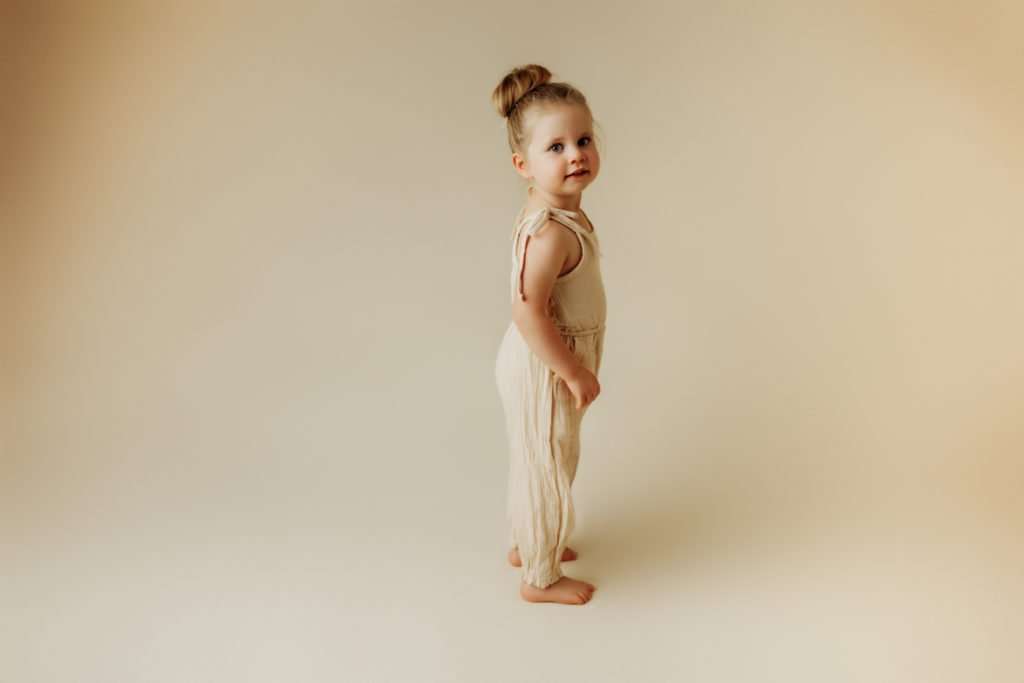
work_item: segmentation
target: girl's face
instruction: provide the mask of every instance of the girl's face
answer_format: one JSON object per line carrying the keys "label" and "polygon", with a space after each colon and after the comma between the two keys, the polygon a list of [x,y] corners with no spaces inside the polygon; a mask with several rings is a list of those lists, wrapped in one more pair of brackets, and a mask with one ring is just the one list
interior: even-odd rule
{"label": "girl's face", "polygon": [[[527,125],[531,132],[525,158],[513,153],[513,163],[518,173],[531,181],[542,196],[566,198],[578,198],[580,194],[598,175],[600,167],[600,158],[593,140],[592,119],[583,107],[572,105],[545,105],[536,109]],[[571,175],[580,170],[585,171],[582,175]]]}

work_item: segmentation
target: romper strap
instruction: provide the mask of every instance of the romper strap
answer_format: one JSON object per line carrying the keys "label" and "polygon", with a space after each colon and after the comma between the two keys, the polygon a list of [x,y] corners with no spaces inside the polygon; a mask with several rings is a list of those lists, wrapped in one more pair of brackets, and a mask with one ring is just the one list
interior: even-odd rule
{"label": "romper strap", "polygon": [[[571,229],[578,234],[591,239],[595,248],[600,250],[595,235],[580,227],[576,222],[575,218],[578,212],[552,207],[544,207],[530,216],[519,221],[512,235],[514,264],[512,285],[513,297],[517,290],[521,300],[526,300],[523,282],[525,267],[525,258],[528,243],[530,239],[539,229],[545,225],[549,217],[554,218]],[[520,238],[525,233],[521,247],[518,243]]]}

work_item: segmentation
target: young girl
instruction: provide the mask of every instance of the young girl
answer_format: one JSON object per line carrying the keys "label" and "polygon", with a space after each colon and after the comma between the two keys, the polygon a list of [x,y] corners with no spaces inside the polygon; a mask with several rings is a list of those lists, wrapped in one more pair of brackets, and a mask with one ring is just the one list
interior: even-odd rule
{"label": "young girl", "polygon": [[582,194],[598,175],[601,161],[593,139],[593,119],[584,95],[568,83],[550,82],[551,74],[545,67],[533,64],[517,68],[505,76],[492,93],[492,101],[506,121],[514,169],[530,183],[525,204],[517,216],[512,236],[511,322],[501,342],[495,367],[497,383],[504,411],[511,454],[507,506],[511,565],[523,567],[520,594],[527,602],[588,603],[596,586],[564,575],[560,563],[577,558],[567,542],[574,527],[574,510],[570,489],[575,477],[580,449],[580,426],[583,415],[601,390],[597,379],[603,351],[606,303],[599,263],[600,250],[594,227],[580,206]]}

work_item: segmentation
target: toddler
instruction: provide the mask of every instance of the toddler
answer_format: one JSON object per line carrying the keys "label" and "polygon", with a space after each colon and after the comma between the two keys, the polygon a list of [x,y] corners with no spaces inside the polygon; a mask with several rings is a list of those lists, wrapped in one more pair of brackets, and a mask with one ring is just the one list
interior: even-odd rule
{"label": "toddler", "polygon": [[598,375],[603,351],[606,303],[599,262],[600,248],[593,225],[580,206],[583,192],[598,175],[601,160],[594,142],[593,119],[584,95],[570,84],[551,81],[551,72],[533,63],[510,71],[492,92],[492,101],[506,121],[514,169],[529,182],[526,199],[515,220],[512,235],[511,320],[499,347],[495,369],[511,452],[506,511],[509,528],[509,563],[522,569],[520,596],[527,601],[583,604],[591,600],[595,585],[563,575],[560,563],[576,559],[577,553],[566,545],[575,525],[571,490],[580,454],[580,423],[587,409],[600,392]]}

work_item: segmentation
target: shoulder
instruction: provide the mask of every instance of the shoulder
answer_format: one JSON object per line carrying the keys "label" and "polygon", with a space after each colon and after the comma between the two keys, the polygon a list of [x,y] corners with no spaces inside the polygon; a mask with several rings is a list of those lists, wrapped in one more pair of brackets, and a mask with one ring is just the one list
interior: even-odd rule
{"label": "shoulder", "polygon": [[[535,225],[530,226],[527,244],[520,243],[519,247],[529,253],[530,258],[535,264],[542,261],[549,264],[557,264],[559,268],[564,261],[574,249],[575,236],[572,229],[553,219],[542,219]],[[523,237],[524,242],[527,237]]]}
{"label": "shoulder", "polygon": [[573,244],[576,240],[574,232],[571,228],[552,218],[547,218],[538,221],[529,232],[530,238],[528,248],[532,251],[544,251],[563,258],[573,249]]}
{"label": "shoulder", "polygon": [[543,212],[543,214],[538,216],[528,227],[527,233],[531,235],[531,240],[542,240],[554,242],[567,242],[567,238],[573,238],[573,229],[554,218],[548,212]]}

